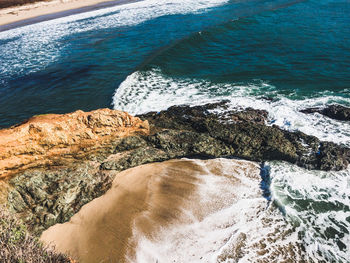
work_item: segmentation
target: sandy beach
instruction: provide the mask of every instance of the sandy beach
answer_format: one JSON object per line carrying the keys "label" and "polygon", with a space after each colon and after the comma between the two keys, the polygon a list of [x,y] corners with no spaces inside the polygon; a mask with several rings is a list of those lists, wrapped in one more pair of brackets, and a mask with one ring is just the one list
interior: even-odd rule
{"label": "sandy beach", "polygon": [[[63,252],[82,263],[109,262],[159,262],[187,262],[181,259],[182,255],[192,256],[189,262],[208,262],[204,252],[206,243],[210,245],[208,251],[213,249],[218,251],[223,244],[227,243],[228,236],[218,234],[222,228],[228,228],[222,233],[229,233],[228,227],[234,220],[220,224],[219,230],[217,226],[218,218],[214,219],[212,225],[208,222],[210,217],[223,209],[239,202],[244,202],[239,193],[244,189],[246,196],[251,196],[256,203],[265,202],[260,196],[260,192],[257,181],[253,188],[241,180],[259,180],[259,166],[251,162],[239,160],[199,160],[180,159],[157,163],[148,164],[125,170],[117,175],[112,186],[106,194],[88,203],[66,223],[54,225],[43,233],[41,239],[45,244],[54,246],[59,252]],[[185,252],[190,245],[181,246],[190,235],[195,236],[195,233],[200,235],[190,242],[192,247],[198,246],[193,255]],[[214,228],[205,228],[202,233],[198,227],[201,221]],[[157,242],[164,244],[162,237],[169,241],[163,248],[159,247]],[[215,245],[208,241],[210,236],[215,237]],[[197,227],[197,232],[190,232],[194,223]],[[240,210],[233,208],[237,213],[241,214]],[[166,259],[160,254],[165,253]],[[143,245],[144,240],[149,245]],[[176,236],[179,240],[172,240]],[[236,246],[238,241],[231,245]],[[165,247],[169,250],[164,251]]]}
{"label": "sandy beach", "polygon": [[136,1],[122,0],[53,0],[51,1],[44,1],[31,4],[27,4],[22,6],[18,6],[2,9],[0,9],[0,32],[17,27],[52,19],[70,15],[80,13],[111,6],[123,4]]}
{"label": "sandy beach", "polygon": [[195,189],[197,179],[194,175],[205,173],[201,166],[192,161],[182,160],[175,160],[162,163],[144,165],[121,172],[116,178],[110,190],[104,195],[83,207],[80,212],[73,217],[71,221],[64,224],[59,224],[44,232],[42,239],[47,245],[54,245],[57,250],[66,252],[74,258],[84,263],[103,262],[125,262],[126,254],[135,252],[135,245],[132,237],[135,226],[141,229],[143,234],[150,235],[158,228],[166,225],[176,218],[182,203]]}

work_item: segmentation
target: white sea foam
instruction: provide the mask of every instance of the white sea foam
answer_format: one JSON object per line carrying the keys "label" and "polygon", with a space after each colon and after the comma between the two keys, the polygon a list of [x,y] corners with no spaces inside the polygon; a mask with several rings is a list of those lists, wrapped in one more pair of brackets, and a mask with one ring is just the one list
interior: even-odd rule
{"label": "white sea foam", "polygon": [[[277,262],[291,258],[298,260],[303,259],[307,261],[299,247],[299,242],[296,233],[292,231],[290,226],[275,207],[267,205],[267,200],[263,198],[260,187],[259,165],[245,161],[233,161],[222,158],[210,161],[220,167],[222,174],[214,174],[209,170],[198,177],[199,181],[196,192],[184,204],[180,223],[176,222],[172,225],[162,229],[150,237],[146,237],[138,229],[134,227],[134,237],[137,241],[136,255],[130,257],[130,261],[142,263],[151,262],[263,262]],[[203,165],[202,160],[197,163]]]}
{"label": "white sea foam", "polygon": [[[289,256],[296,262],[319,262],[323,260],[331,262],[350,262],[349,254],[350,204],[350,169],[338,172],[309,171],[287,163],[271,163],[272,189],[272,198],[285,213],[286,217],[272,206],[265,210],[266,204],[256,190],[257,182],[251,179],[246,190],[239,189],[238,193],[243,199],[232,205],[209,215],[202,221],[167,229],[157,242],[141,240],[138,255],[141,263],[156,258],[163,262],[169,262],[161,252],[176,251],[176,262],[183,262],[185,255],[194,254],[193,262],[218,262],[223,258],[222,262],[270,262],[278,246],[294,248]],[[276,88],[266,83],[246,85],[234,84],[213,84],[205,80],[177,79],[166,76],[158,69],[145,72],[135,72],[126,79],[115,92],[113,102],[115,108],[125,110],[135,114],[163,110],[172,105],[185,104],[194,105],[226,99],[230,100],[230,108],[244,108],[249,107],[268,110],[270,117],[269,123],[290,130],[298,130],[318,137],[323,140],[331,141],[350,146],[350,125],[346,122],[336,121],[319,114],[308,115],[300,112],[301,109],[334,103],[349,104],[350,100],[335,96],[330,92],[325,92],[317,97],[304,99],[294,99],[278,94]],[[246,240],[241,258],[235,260],[233,252],[242,239]],[[217,190],[217,194],[233,200],[229,195],[229,191],[220,189],[214,182],[209,183]],[[228,226],[221,231],[213,231],[217,224]],[[256,196],[245,199],[245,190]],[[214,239],[221,242],[221,246],[215,247]],[[181,238],[185,233],[189,233],[185,239]],[[301,247],[305,249],[307,255],[303,254]],[[262,97],[273,97],[272,101]],[[200,254],[203,259],[194,258]],[[207,253],[198,253],[207,249]],[[256,217],[252,217],[253,213],[257,213]],[[267,251],[261,248],[267,246]],[[204,196],[210,196],[207,192]],[[178,246],[178,250],[173,245]]]}
{"label": "white sea foam", "polygon": [[271,175],[272,179],[271,190],[273,197],[285,212],[288,219],[294,224],[298,225],[297,231],[301,233],[301,237],[308,253],[309,257],[314,258],[316,262],[326,259],[327,262],[350,262],[350,236],[349,232],[350,226],[350,169],[337,172],[332,172],[310,171],[285,163],[271,163]]}
{"label": "white sea foam", "polygon": [[[176,14],[183,14],[204,12],[208,9],[223,4],[229,0],[204,0],[200,1],[190,0],[145,0],[139,2],[122,5],[93,11],[69,16],[13,29],[8,31],[0,32],[0,40],[10,40],[1,44],[0,51],[2,55],[0,62],[0,72],[5,75],[15,72],[20,73],[25,70],[30,72],[34,72],[43,68],[55,61],[60,56],[65,44],[59,40],[65,36],[87,31],[118,27],[131,26],[139,24],[150,19],[162,16]],[[40,53],[36,52],[40,49]]]}
{"label": "white sea foam", "polygon": [[[245,85],[232,83],[214,84],[204,80],[182,79],[176,79],[163,75],[161,71],[156,69],[145,72],[136,72],[130,75],[121,84],[114,94],[113,101],[114,108],[124,110],[134,114],[139,114],[151,111],[158,111],[163,110],[173,105],[186,104],[190,104],[194,105],[226,99],[230,100],[231,108],[244,108],[249,107],[268,110],[270,118],[270,124],[274,124],[288,130],[298,130],[308,134],[316,136],[323,140],[339,143],[350,146],[350,124],[347,122],[336,121],[319,114],[304,114],[299,111],[308,107],[323,106],[330,103],[341,103],[350,104],[350,99],[333,96],[330,91],[327,95],[322,94],[318,97],[303,99],[292,99],[288,98],[284,95],[279,95],[276,88],[264,82]],[[273,101],[266,100],[262,97],[274,97]]]}

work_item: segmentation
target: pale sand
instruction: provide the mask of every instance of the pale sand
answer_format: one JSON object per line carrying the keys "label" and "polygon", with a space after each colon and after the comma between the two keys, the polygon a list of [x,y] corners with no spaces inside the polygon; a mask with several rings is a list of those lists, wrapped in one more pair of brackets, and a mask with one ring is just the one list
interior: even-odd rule
{"label": "pale sand", "polygon": [[[43,233],[41,239],[44,243],[54,245],[58,251],[66,253],[83,263],[108,262],[134,262],[135,251],[138,233],[148,238],[152,239],[158,232],[171,224],[178,224],[183,221],[183,209],[190,206],[194,212],[194,216],[198,218],[211,213],[211,205],[201,207],[200,202],[201,198],[196,194],[202,177],[210,173],[222,176],[224,167],[216,160],[200,161],[181,159],[139,166],[122,172],[117,175],[110,190],[104,195],[85,205],[68,223],[54,225]],[[253,163],[231,160],[238,169],[247,169],[257,176],[259,175],[259,167]],[[210,200],[214,204],[219,200]]]}
{"label": "pale sand", "polygon": [[[0,9],[0,26],[9,24],[38,17],[62,12],[72,10],[80,9],[85,7],[94,6],[97,8],[101,8],[105,6],[109,6],[108,2],[118,4],[119,1],[107,0],[50,0],[52,1],[38,2],[36,3],[2,9]],[[130,2],[121,0],[120,2],[125,3]],[[43,20],[39,20],[41,21],[49,19],[47,16]],[[69,13],[58,16],[70,15]],[[104,5],[101,3],[107,3]],[[81,10],[82,13],[85,10]],[[90,11],[89,9],[85,11]],[[97,5],[102,4],[99,6]]]}
{"label": "pale sand", "polygon": [[[124,262],[124,256],[134,245],[127,240],[132,236],[133,223],[144,229],[145,233],[150,233],[157,227],[169,223],[171,218],[176,218],[177,209],[180,205],[182,199],[194,189],[194,184],[190,182],[195,180],[192,174],[203,170],[198,166],[189,161],[171,161],[164,164],[157,163],[138,167],[124,171],[117,175],[110,190],[103,196],[94,200],[83,207],[80,212],[72,217],[70,222],[52,227],[43,233],[41,240],[47,244],[53,242],[57,250],[66,252],[83,263],[108,262]],[[169,171],[171,177],[166,176]],[[157,221],[157,225],[151,224]]]}

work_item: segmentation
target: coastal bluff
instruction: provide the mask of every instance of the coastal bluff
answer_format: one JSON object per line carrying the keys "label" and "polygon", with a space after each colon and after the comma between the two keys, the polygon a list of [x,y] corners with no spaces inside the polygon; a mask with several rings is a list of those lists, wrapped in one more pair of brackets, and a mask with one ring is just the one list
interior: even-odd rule
{"label": "coastal bluff", "polygon": [[114,179],[121,171],[144,164],[158,162],[186,157],[203,159],[222,158],[238,158],[262,163],[266,161],[286,161],[308,169],[329,170],[341,170],[348,166],[350,159],[350,149],[334,143],[321,141],[315,137],[299,132],[286,131],[274,125],[268,125],[269,116],[266,111],[249,108],[245,109],[230,109],[225,101],[196,106],[174,106],[160,112],[152,112],[134,117],[124,112],[107,109],[85,112],[80,111],[62,115],[53,114],[36,116],[21,125],[0,131],[0,170],[1,202],[7,204],[11,210],[22,218],[30,231],[38,236],[49,227],[55,224],[66,222],[86,204],[105,193],[111,186]]}
{"label": "coastal bluff", "polygon": [[124,112],[110,109],[99,109],[89,112],[84,112],[79,110],[75,112],[66,114],[51,114],[37,115],[22,123],[7,129],[0,130],[0,197],[1,203],[6,203],[11,179],[17,175],[23,174],[23,172],[35,169],[50,170],[54,169],[58,170],[63,167],[72,167],[76,163],[82,164],[95,158],[100,158],[104,155],[113,150],[113,142],[124,137],[134,135],[147,135],[149,132],[149,126],[147,121],[143,121]]}
{"label": "coastal bluff", "polygon": [[89,112],[77,111],[72,113],[60,115],[58,114],[49,114],[34,116],[27,121],[19,125],[6,129],[0,130],[0,178],[8,177],[21,171],[30,168],[63,163],[66,161],[78,160],[83,159],[87,156],[92,154],[100,148],[106,148],[112,140],[138,134],[148,135],[149,131],[149,127],[147,121],[143,121],[124,112],[107,109],[101,109]]}

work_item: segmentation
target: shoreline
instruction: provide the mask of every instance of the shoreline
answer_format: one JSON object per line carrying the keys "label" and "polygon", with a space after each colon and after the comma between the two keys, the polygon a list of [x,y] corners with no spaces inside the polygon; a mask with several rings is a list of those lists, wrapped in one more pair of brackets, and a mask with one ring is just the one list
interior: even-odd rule
{"label": "shoreline", "polygon": [[[267,218],[258,211],[265,211],[273,192],[263,191],[270,188],[269,180],[274,177],[263,176],[261,168],[264,162],[280,162],[281,166],[275,166],[272,174],[280,174],[279,189],[285,189],[284,175],[294,183],[291,191],[281,193],[279,201],[298,187],[300,181],[309,174],[311,178],[306,184],[309,190],[321,171],[338,171],[347,169],[350,162],[350,149],[297,131],[283,130],[277,126],[269,126],[267,122],[269,117],[267,111],[248,108],[244,110],[227,108],[228,101],[194,106],[173,106],[161,112],[152,112],[134,117],[127,113],[116,110],[101,109],[90,112],[78,111],[65,115],[52,114],[35,116],[27,122],[0,132],[0,181],[3,190],[0,197],[0,204],[5,205],[22,219],[26,229],[48,244],[52,241],[59,252],[69,252],[73,259],[77,258],[86,263],[104,260],[107,254],[115,258],[126,256],[151,255],[149,262],[154,261],[152,257],[167,259],[170,253],[150,254],[144,249],[138,250],[139,245],[150,244],[157,249],[151,251],[165,251],[157,245],[163,243],[172,251],[177,251],[168,244],[185,244],[184,248],[194,247],[187,252],[181,248],[175,255],[178,262],[186,262],[181,256],[195,255],[201,263],[203,257],[212,258],[212,245],[204,255],[202,245],[196,241],[207,233],[206,222],[213,222],[210,233],[218,233],[215,226],[235,227],[227,222],[240,222],[241,229],[259,213],[259,218]],[[192,220],[199,212],[220,200],[233,200],[235,196],[253,204],[258,196],[247,199],[252,187],[243,192],[241,187],[228,187],[230,182],[251,185],[254,178],[261,202],[242,212],[241,206],[246,207],[245,202],[228,212],[228,220],[217,225],[217,219],[206,215],[215,214],[222,218],[221,210],[212,210],[208,213],[198,214],[197,220]],[[233,239],[224,237],[209,241],[205,238],[202,244],[219,244],[216,250],[221,253],[222,244],[229,240],[233,240],[232,244],[243,244],[248,252],[257,245],[247,246],[244,240],[253,240],[260,231],[251,234],[250,230],[264,221],[253,221],[252,227],[241,235],[239,230]],[[167,226],[179,221],[179,226],[185,226],[185,232],[177,232],[167,244],[172,229],[153,239],[154,233],[161,233],[155,229],[148,226]],[[247,172],[244,176],[234,179],[232,174],[247,171],[239,165],[230,170],[224,165],[233,162],[254,163],[256,173]],[[275,222],[279,225],[282,220],[278,219],[268,228],[276,236],[267,235],[276,244],[283,233],[290,234],[289,228],[282,233],[273,228]],[[332,187],[328,190],[337,192],[347,180],[340,171],[340,181],[335,179],[336,188]],[[174,165],[162,173],[154,172],[165,161]],[[303,256],[302,251],[293,242],[293,246],[288,245],[284,251],[289,252],[291,247],[298,248],[291,254]],[[187,239],[187,229],[204,229],[191,237]],[[323,193],[322,186],[330,180],[318,181],[320,186],[311,192]],[[217,162],[218,158],[225,160],[223,164],[204,166],[196,164]],[[305,200],[308,196],[305,188],[300,187],[301,197]],[[326,250],[328,240],[316,237]],[[232,220],[234,214],[238,217],[248,215],[241,220]],[[191,211],[188,217],[176,212]],[[273,252],[282,252],[278,243]],[[229,188],[234,195],[224,197]],[[121,177],[131,171],[139,171],[129,176]],[[232,204],[220,203],[219,209]],[[203,228],[198,228],[197,222],[204,222]],[[131,222],[137,222],[136,233]],[[197,200],[205,200],[209,202],[197,204]],[[195,171],[199,177],[190,178]],[[193,162],[197,165],[179,165]],[[267,182],[267,188],[263,188],[262,182]],[[194,202],[187,202],[194,195]],[[227,176],[229,181],[220,181]],[[334,197],[341,198],[342,192]],[[151,167],[148,173],[144,167]],[[294,170],[297,165],[302,170]],[[221,115],[224,109],[226,118]],[[188,158],[183,164],[182,158]],[[329,211],[335,211],[331,205]],[[196,243],[200,246],[191,246]]]}
{"label": "shoreline", "polygon": [[110,7],[115,6],[138,2],[143,0],[84,0],[86,1],[79,0],[75,1],[63,2],[58,1],[42,2],[20,6],[7,8],[0,10],[0,32],[2,32],[16,28],[41,22],[87,12]]}

